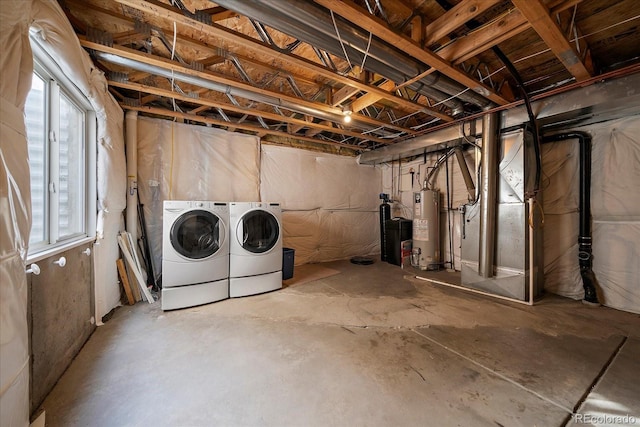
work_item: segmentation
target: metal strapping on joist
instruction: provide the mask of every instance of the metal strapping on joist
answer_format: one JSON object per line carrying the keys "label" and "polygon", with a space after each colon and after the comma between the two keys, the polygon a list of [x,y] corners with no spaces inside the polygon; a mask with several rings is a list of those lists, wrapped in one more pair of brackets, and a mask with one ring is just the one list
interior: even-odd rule
{"label": "metal strapping on joist", "polygon": [[212,18],[210,14],[202,10],[196,10],[195,14],[193,14],[192,18],[200,22],[211,25],[213,23]]}
{"label": "metal strapping on joist", "polygon": [[111,33],[89,26],[87,29],[87,39],[92,42],[100,44],[111,47],[113,47],[113,37]]}
{"label": "metal strapping on joist", "polygon": [[204,71],[204,64],[200,63],[202,62],[195,61],[191,61],[188,65],[190,69],[201,72]]}
{"label": "metal strapping on joist", "polygon": [[107,71],[107,78],[110,80],[118,82],[128,82],[129,80],[128,73],[124,72],[113,71],[109,71],[108,73]]}
{"label": "metal strapping on joist", "polygon": [[141,105],[141,103],[139,99],[135,98],[125,97],[122,101],[122,103],[128,106],[135,107],[140,107]]}
{"label": "metal strapping on joist", "polygon": [[147,36],[151,36],[151,27],[149,23],[144,22],[137,19],[135,19],[134,22],[134,30],[140,34]]}

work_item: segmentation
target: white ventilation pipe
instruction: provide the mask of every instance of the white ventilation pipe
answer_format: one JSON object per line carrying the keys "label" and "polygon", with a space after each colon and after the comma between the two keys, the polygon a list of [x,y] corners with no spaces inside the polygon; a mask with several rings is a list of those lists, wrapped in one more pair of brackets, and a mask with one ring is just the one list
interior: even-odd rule
{"label": "white ventilation pipe", "polygon": [[137,211],[138,200],[137,193],[137,119],[138,115],[136,111],[127,111],[125,118],[125,140],[126,148],[127,180],[126,214],[125,225],[126,229],[131,235],[134,242],[137,241],[138,234],[137,229],[138,218]]}

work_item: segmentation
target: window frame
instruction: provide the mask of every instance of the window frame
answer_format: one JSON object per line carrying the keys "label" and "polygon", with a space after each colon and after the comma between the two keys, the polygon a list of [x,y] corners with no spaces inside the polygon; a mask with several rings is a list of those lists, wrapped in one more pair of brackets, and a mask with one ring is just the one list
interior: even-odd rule
{"label": "window frame", "polygon": [[[97,115],[90,102],[84,94],[61,69],[59,65],[39,42],[32,32],[30,39],[34,62],[33,73],[37,74],[45,83],[45,168],[45,240],[28,246],[27,262],[34,262],[95,240],[96,236],[97,204]],[[83,175],[81,182],[83,199],[82,208],[82,219],[83,231],[63,236],[58,236],[58,209],[49,187],[53,181],[58,184],[59,170],[56,170],[56,164],[59,153],[56,146],[58,142],[52,142],[50,133],[55,117],[52,117],[52,111],[57,110],[59,115],[59,103],[62,96],[82,113],[84,129],[83,136],[84,141],[81,156]],[[56,108],[51,107],[57,103]]]}

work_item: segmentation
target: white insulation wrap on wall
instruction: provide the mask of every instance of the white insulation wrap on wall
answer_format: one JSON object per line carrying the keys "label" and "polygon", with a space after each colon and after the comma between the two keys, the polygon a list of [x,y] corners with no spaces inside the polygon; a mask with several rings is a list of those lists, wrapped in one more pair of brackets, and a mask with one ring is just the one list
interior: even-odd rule
{"label": "white insulation wrap on wall", "polygon": [[377,200],[381,184],[380,170],[370,166],[359,166],[353,158],[261,144],[257,137],[200,126],[188,125],[170,121],[138,117],[138,183],[140,196],[145,208],[148,238],[150,243],[156,272],[160,271],[162,246],[162,201],[167,200],[207,200],[227,202],[242,201],[278,202],[282,204],[284,246],[294,248],[296,264],[342,259],[357,255],[369,255],[379,252]]}
{"label": "white insulation wrap on wall", "polygon": [[[640,314],[640,262],[640,192],[637,187],[640,179],[640,119],[636,116],[577,129],[592,135],[592,173],[591,204],[593,239],[593,270],[597,279],[600,302],[607,306]],[[544,233],[545,237],[545,288],[551,292],[581,300],[584,294],[577,259],[579,180],[578,141],[564,141],[543,145],[543,203],[545,215]]]}
{"label": "white insulation wrap on wall", "polygon": [[144,207],[149,242],[156,272],[160,272],[162,251],[162,217],[164,200],[205,200],[226,202],[233,201],[259,201],[259,139],[254,136],[232,133],[218,129],[184,124],[171,121],[138,117],[138,185],[140,197]]}
{"label": "white insulation wrap on wall", "polygon": [[263,200],[281,202],[283,211],[284,237],[283,245],[295,249],[295,264],[335,260],[379,253],[378,195],[381,188],[381,170],[375,167],[359,165],[353,158],[267,145],[262,145],[261,195]]}
{"label": "white insulation wrap on wall", "polygon": [[98,136],[98,241],[94,253],[96,304],[96,315],[99,319],[119,303],[120,296],[114,264],[117,257],[117,245],[115,239],[124,202],[125,179],[124,170],[124,150],[122,132],[122,111],[108,93],[106,82],[101,72],[94,67],[90,59],[79,43],[69,22],[55,0],[2,0],[0,6],[0,98],[0,246],[0,426],[25,426],[29,424],[29,379],[26,275],[24,266],[31,220],[30,204],[30,185],[26,134],[24,126],[24,105],[31,83],[33,64],[29,36],[30,28],[38,31],[36,36],[45,50],[56,60],[62,70],[87,97],[97,114]]}

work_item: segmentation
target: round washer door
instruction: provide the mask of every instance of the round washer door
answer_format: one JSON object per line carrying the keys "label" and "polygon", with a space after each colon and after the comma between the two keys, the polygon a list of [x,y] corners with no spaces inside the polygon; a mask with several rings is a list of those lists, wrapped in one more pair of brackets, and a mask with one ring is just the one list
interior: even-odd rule
{"label": "round washer door", "polygon": [[269,251],[277,244],[280,233],[280,227],[278,221],[274,215],[267,211],[261,210],[253,210],[244,214],[238,223],[236,233],[238,241],[244,249],[252,253],[264,253]]}
{"label": "round washer door", "polygon": [[174,222],[171,228],[170,235],[170,242],[174,249],[181,255],[189,259],[200,260],[214,255],[220,248],[224,240],[224,227],[221,222],[219,217],[209,211],[201,210],[192,210],[180,215]]}

